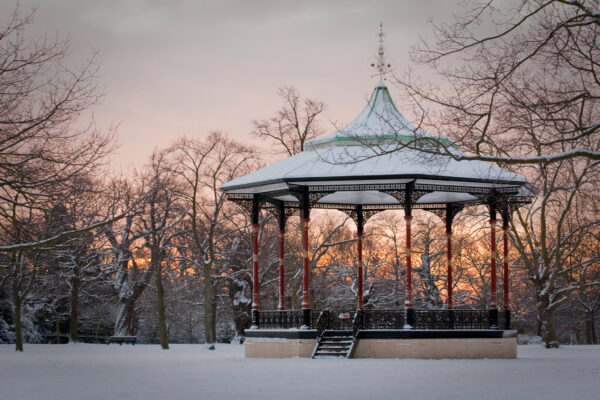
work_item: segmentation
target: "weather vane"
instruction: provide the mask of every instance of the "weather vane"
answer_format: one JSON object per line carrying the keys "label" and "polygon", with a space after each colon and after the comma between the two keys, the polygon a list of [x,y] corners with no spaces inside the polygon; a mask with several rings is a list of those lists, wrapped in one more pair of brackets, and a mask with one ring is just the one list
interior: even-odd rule
{"label": "weather vane", "polygon": [[386,80],[386,75],[390,70],[391,64],[387,63],[384,49],[383,40],[384,36],[383,29],[383,25],[380,21],[378,37],[379,44],[377,54],[376,63],[372,63],[370,67],[376,68],[378,72],[374,76],[379,75],[381,81]]}

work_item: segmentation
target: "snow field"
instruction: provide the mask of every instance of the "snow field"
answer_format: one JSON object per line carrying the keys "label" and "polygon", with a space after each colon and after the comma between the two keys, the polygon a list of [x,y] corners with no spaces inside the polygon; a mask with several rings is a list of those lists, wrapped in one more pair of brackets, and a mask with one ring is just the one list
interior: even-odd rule
{"label": "snow field", "polygon": [[539,345],[518,346],[519,358],[515,360],[404,360],[346,359],[244,359],[242,345],[217,345],[217,350],[211,351],[202,345],[174,345],[166,352],[157,345],[99,345],[89,344],[45,345],[25,344],[25,353],[15,353],[13,345],[0,345],[0,400],[40,399],[49,400],[112,399],[148,400],[155,399],[173,400],[184,399],[262,399],[311,400],[319,398],[328,400],[345,399],[530,399],[596,399],[600,399],[600,346],[569,346],[548,350]]}

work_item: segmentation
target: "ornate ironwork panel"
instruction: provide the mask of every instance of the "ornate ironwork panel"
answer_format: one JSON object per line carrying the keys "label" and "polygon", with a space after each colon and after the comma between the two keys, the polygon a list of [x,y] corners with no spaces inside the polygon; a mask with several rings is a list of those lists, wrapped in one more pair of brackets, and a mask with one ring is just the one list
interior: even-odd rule
{"label": "ornate ironwork panel", "polygon": [[364,310],[364,329],[402,329],[405,324],[405,314],[404,310]]}
{"label": "ornate ironwork panel", "polygon": [[227,195],[227,199],[231,201],[244,200],[252,200],[254,196],[254,194],[250,193],[230,193],[228,194]]}
{"label": "ornate ironwork panel", "polygon": [[402,208],[404,207],[406,191],[404,187],[403,188],[395,189],[380,190],[380,192],[382,192],[392,196],[393,197],[398,200],[400,207]]}
{"label": "ornate ironwork panel", "polygon": [[453,310],[454,316],[454,329],[490,329],[489,310]]}
{"label": "ornate ironwork panel", "polygon": [[[310,317],[310,328],[317,330],[319,334],[326,330],[388,329],[403,329],[406,323],[405,310],[365,310],[361,311],[349,310],[311,310]],[[413,310],[414,319],[411,327],[417,329],[448,329],[469,330],[490,329],[490,323],[489,310]],[[260,328],[273,329],[281,329],[300,328],[302,324],[302,310],[266,311],[260,310]],[[499,327],[503,329],[506,324],[503,319],[503,313],[499,313]],[[361,317],[357,319],[358,313],[362,313]]]}
{"label": "ornate ironwork panel", "polygon": [[448,310],[414,310],[414,315],[413,328],[420,329],[453,329],[452,316],[452,311]]}
{"label": "ornate ironwork panel", "polygon": [[464,209],[466,203],[449,203],[440,208],[430,208],[425,210],[431,212],[439,217],[445,224],[447,231],[449,231],[451,227],[453,221],[457,214]]}
{"label": "ornate ironwork panel", "polygon": [[475,329],[490,329],[489,313],[488,310],[414,310],[414,322],[413,327],[417,329],[464,329],[468,330]]}
{"label": "ornate ironwork panel", "polygon": [[259,310],[260,318],[260,328],[273,329],[281,329],[300,328],[302,325],[302,310],[276,310],[270,311]]}
{"label": "ornate ironwork panel", "polygon": [[319,334],[326,330],[353,330],[353,323],[356,310],[323,310],[317,313],[319,313],[316,320],[314,320],[314,327],[312,324],[313,319],[311,314],[311,327],[317,330]]}
{"label": "ornate ironwork panel", "polygon": [[366,184],[339,184],[317,185],[309,185],[308,188],[310,193],[318,193],[323,192],[330,193],[338,191],[367,191],[374,190],[378,191],[397,190],[404,190],[406,184],[392,184],[394,183],[386,184],[368,183]]}
{"label": "ornate ironwork panel", "polygon": [[315,192],[310,192],[309,197],[310,202],[313,206],[320,200],[327,195],[332,193],[334,192],[319,192],[313,193]]}
{"label": "ornate ironwork panel", "polygon": [[517,194],[519,190],[519,186],[510,186],[494,188],[479,186],[468,186],[468,184],[461,186],[439,184],[417,183],[414,190],[428,192],[438,191],[451,192],[468,193],[477,196],[486,196],[490,194],[492,190],[500,194]]}
{"label": "ornate ironwork panel", "polygon": [[498,315],[498,328],[501,329],[509,329],[508,325],[507,327],[506,312],[503,310],[499,310]]}
{"label": "ornate ironwork panel", "polygon": [[[475,196],[477,200],[460,202],[464,205],[489,204],[494,196],[499,205],[504,202],[509,203],[512,213],[515,209],[532,201],[532,197],[515,197],[519,191],[519,186],[511,186],[495,188],[472,186],[456,186],[452,185],[419,183],[413,185],[407,193],[408,184],[347,184],[325,185],[299,185],[291,183],[288,189],[285,189],[257,194],[247,193],[227,193],[227,199],[235,202],[246,208],[250,208],[254,196],[258,196],[262,203],[261,208],[269,208],[271,204],[282,202],[275,197],[290,195],[296,197],[297,201],[284,201],[285,209],[297,209],[301,207],[303,193],[307,195],[307,201],[310,207],[333,209],[351,210],[355,205],[329,203],[324,205],[317,202],[327,195],[339,191],[359,191],[376,190],[390,195],[397,200],[398,204],[363,204],[363,210],[374,209],[379,211],[393,209],[406,209],[407,205],[411,208],[427,209],[432,211],[444,208],[446,204],[417,204],[416,201],[425,194],[436,191],[468,193]],[[405,197],[410,194],[410,200]]]}

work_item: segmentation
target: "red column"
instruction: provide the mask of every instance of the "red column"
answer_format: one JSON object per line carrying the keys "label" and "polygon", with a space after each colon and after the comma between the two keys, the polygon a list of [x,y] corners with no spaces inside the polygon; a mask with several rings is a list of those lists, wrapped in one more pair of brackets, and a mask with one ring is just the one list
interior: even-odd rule
{"label": "red column", "polygon": [[357,309],[362,311],[364,307],[363,304],[363,232],[359,231],[357,237],[357,252],[358,262],[357,281],[358,291],[357,289],[358,295],[358,302]]}
{"label": "red column", "polygon": [[412,305],[412,274],[411,251],[411,226],[412,216],[407,215],[405,216],[406,226],[406,295],[405,306],[411,309]]}
{"label": "red column", "polygon": [[259,285],[258,262],[258,246],[259,224],[252,224],[252,240],[253,262],[253,282],[252,305],[252,309],[257,311],[260,307],[259,296]]}
{"label": "red column", "polygon": [[280,230],[279,235],[279,301],[278,310],[285,310],[285,273],[284,268],[285,246],[285,230]]}
{"label": "red column", "polygon": [[453,308],[453,291],[452,268],[452,232],[450,228],[446,233],[447,241],[447,292],[448,290],[447,306],[448,310]]}
{"label": "red column", "polygon": [[497,252],[496,245],[496,234],[495,229],[496,223],[496,219],[490,219],[489,221],[491,228],[491,309],[497,309],[496,276],[496,256]]}
{"label": "red column", "polygon": [[309,261],[308,238],[308,233],[309,223],[310,219],[305,217],[302,222],[303,238],[302,236],[303,246],[303,292],[302,309],[310,309],[309,286]]}
{"label": "red column", "polygon": [[509,287],[509,281],[508,258],[508,230],[509,228],[507,219],[505,218],[503,222],[503,282],[503,286],[504,296],[503,300],[504,310],[510,310]]}

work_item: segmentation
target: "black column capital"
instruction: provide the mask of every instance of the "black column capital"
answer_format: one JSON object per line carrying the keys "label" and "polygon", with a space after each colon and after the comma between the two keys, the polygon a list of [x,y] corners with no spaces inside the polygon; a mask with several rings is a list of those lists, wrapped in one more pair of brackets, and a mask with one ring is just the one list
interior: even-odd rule
{"label": "black column capital", "polygon": [[284,231],[286,226],[287,218],[285,211],[285,207],[283,202],[279,200],[275,205],[276,212],[275,212],[277,220],[278,220],[279,228],[280,231]]}
{"label": "black column capital", "polygon": [[302,192],[299,195],[300,204],[301,210],[301,218],[309,218],[310,212],[310,198],[308,190],[308,188],[303,188]]}
{"label": "black column capital", "polygon": [[510,205],[508,201],[504,201],[501,206],[501,212],[500,210],[502,221],[503,219],[503,228],[508,228],[511,213],[511,209]]}
{"label": "black column capital", "polygon": [[414,190],[415,184],[415,180],[411,181],[406,184],[405,193],[404,211],[406,216],[412,216],[412,205]]}
{"label": "black column capital", "polygon": [[251,223],[254,224],[258,224],[259,220],[260,205],[260,201],[256,195],[254,195],[252,199],[251,216]]}
{"label": "black column capital", "polygon": [[356,220],[357,230],[358,234],[362,234],[364,231],[364,217],[363,212],[362,205],[357,205],[355,210],[356,212]]}
{"label": "black column capital", "polygon": [[487,205],[489,210],[490,216],[490,220],[496,220],[498,201],[495,191],[494,193],[493,189],[490,195],[487,199]]}

